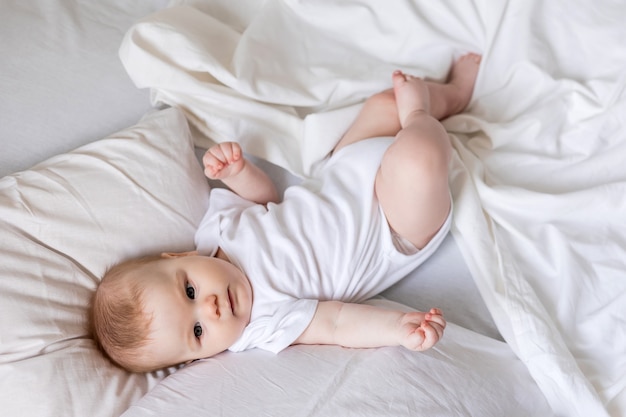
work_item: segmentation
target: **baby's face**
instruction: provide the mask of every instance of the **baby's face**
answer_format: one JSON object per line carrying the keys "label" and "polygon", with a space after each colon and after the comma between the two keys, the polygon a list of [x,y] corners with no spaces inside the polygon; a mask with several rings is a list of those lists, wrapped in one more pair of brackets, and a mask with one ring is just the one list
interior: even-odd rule
{"label": "baby's face", "polygon": [[168,366],[186,362],[196,359],[210,357],[227,349],[238,339],[249,322],[252,305],[252,291],[249,281],[242,271],[230,263],[217,258],[200,256],[185,256],[173,258],[165,258],[157,262],[146,266],[140,275],[144,281],[144,310],[152,319],[149,335],[150,340],[143,350],[148,359]]}

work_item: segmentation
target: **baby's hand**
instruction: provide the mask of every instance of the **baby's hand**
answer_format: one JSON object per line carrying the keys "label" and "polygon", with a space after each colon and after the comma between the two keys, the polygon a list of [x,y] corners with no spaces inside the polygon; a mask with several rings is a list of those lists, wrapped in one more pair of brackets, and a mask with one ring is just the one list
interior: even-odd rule
{"label": "baby's hand", "polygon": [[443,317],[441,310],[434,308],[427,313],[415,312],[405,313],[400,322],[401,340],[401,344],[408,349],[416,351],[422,351],[430,348],[436,344],[443,335],[446,322]]}
{"label": "baby's hand", "polygon": [[204,173],[208,178],[222,180],[238,174],[243,169],[245,162],[240,145],[235,142],[224,142],[215,145],[208,149],[203,158],[203,163],[205,168]]}

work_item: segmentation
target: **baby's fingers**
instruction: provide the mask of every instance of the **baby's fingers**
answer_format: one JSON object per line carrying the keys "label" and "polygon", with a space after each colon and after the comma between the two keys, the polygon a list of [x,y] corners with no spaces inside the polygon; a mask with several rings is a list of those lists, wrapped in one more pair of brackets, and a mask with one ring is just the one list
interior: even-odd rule
{"label": "baby's fingers", "polygon": [[241,148],[239,144],[235,142],[223,142],[214,147],[210,149],[214,154],[214,155],[218,156],[221,161],[226,164],[231,164],[235,162],[241,158],[242,153]]}
{"label": "baby's fingers", "polygon": [[420,329],[423,334],[424,340],[421,345],[421,350],[425,350],[430,348],[434,346],[439,340],[443,334],[443,328],[439,325],[435,323],[425,321],[421,324]]}
{"label": "baby's fingers", "polygon": [[426,322],[422,323],[421,327],[424,328],[425,325],[432,329],[436,332],[437,338],[437,339],[441,339],[443,337],[445,326],[443,326],[436,322],[432,321],[424,321]]}
{"label": "baby's fingers", "polygon": [[235,142],[224,142],[215,145],[208,149],[203,158],[203,162],[205,169],[205,175],[212,179],[222,179],[227,173],[222,171],[228,166],[240,161],[242,157],[242,151],[240,145]]}
{"label": "baby's fingers", "polygon": [[425,318],[427,321],[434,322],[445,328],[446,324],[446,322],[441,311],[441,310],[434,308],[429,312],[425,314]]}
{"label": "baby's fingers", "polygon": [[439,338],[442,337],[447,323],[443,317],[441,310],[434,308],[429,311],[425,316],[426,322],[427,323],[434,328],[437,333]]}
{"label": "baby's fingers", "polygon": [[205,175],[211,178],[215,178],[224,167],[226,164],[211,152],[207,151],[203,157],[203,162],[205,169]]}

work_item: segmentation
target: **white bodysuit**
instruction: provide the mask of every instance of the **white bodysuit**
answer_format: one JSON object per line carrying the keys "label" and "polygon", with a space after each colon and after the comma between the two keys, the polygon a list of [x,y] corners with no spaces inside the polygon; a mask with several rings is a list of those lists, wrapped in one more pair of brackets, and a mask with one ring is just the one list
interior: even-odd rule
{"label": "white bodysuit", "polygon": [[412,245],[392,232],[374,195],[374,180],[383,155],[392,138],[376,138],[357,142],[343,148],[319,164],[313,177],[288,188],[281,203],[270,203],[265,206],[250,202],[225,189],[211,189],[209,208],[196,234],[196,244],[199,254],[213,256],[220,247],[232,263],[241,269],[251,282],[253,297],[251,320],[238,341],[230,347],[230,351],[240,351],[256,347],[276,353],[293,343],[308,326],[315,312],[318,301],[333,300],[360,302],[379,293],[405,276],[431,255],[443,240],[450,227],[451,215],[426,247],[418,251]]}

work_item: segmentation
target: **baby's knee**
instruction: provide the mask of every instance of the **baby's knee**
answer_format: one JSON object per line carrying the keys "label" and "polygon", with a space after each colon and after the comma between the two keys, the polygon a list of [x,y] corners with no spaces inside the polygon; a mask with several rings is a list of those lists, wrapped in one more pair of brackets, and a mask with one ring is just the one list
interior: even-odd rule
{"label": "baby's knee", "polygon": [[441,177],[447,175],[450,156],[449,144],[444,144],[439,141],[429,140],[418,141],[394,142],[390,147],[383,161],[384,165],[389,169],[395,171],[395,175],[407,178],[414,178],[418,180]]}
{"label": "baby's knee", "polygon": [[397,111],[395,96],[392,90],[386,90],[381,92],[374,94],[368,98],[365,102],[364,107],[368,109],[377,113],[396,113]]}

